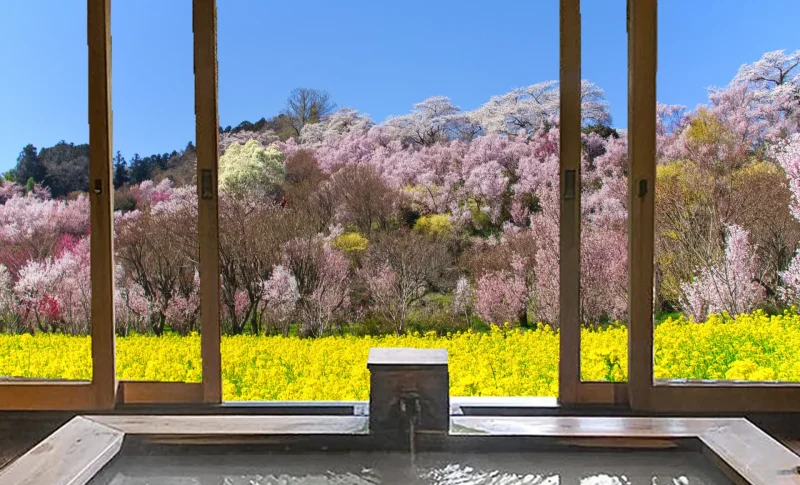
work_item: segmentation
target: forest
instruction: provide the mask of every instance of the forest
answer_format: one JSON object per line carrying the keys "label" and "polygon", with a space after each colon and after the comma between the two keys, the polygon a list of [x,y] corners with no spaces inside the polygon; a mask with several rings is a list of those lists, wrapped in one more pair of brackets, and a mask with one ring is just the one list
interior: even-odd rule
{"label": "forest", "polygon": [[[299,88],[290,94],[285,111],[274,117],[220,129],[219,193],[222,325],[226,334],[325,336],[333,334],[367,335],[434,331],[441,334],[496,324],[525,329],[558,328],[559,308],[559,161],[558,82],[548,80],[495,96],[474,111],[463,111],[445,97],[432,97],[413,106],[412,112],[378,123],[352,108],[338,108],[325,91]],[[707,102],[694,108],[658,104],[657,139],[655,302],[657,315],[679,312],[700,323],[713,314],[781,313],[800,301],[800,52],[774,51],[742,67],[726,87],[710,89]],[[23,147],[16,167],[4,175],[0,194],[0,331],[8,333],[59,333],[85,335],[90,330],[88,146],[61,142],[50,148]],[[186,335],[199,330],[199,278],[197,260],[197,200],[194,144],[182,150],[148,156],[114,157],[117,334]],[[589,329],[624,323],[627,317],[627,132],[614,126],[602,88],[586,80],[582,83],[583,153],[581,172],[582,224],[581,320]]]}

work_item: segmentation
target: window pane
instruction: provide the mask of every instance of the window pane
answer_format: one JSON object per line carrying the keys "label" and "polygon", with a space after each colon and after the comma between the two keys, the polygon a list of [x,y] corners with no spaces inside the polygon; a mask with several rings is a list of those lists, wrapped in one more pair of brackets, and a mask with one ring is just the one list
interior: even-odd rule
{"label": "window pane", "polygon": [[115,211],[117,367],[118,379],[143,380],[199,382],[202,378],[199,329],[199,275],[197,269],[197,209],[194,98],[192,14],[190,1],[166,2],[150,0],[141,2],[114,1],[112,6],[114,51],[113,73]]}
{"label": "window pane", "polygon": [[585,381],[627,381],[628,231],[628,207],[627,67],[626,1],[602,2],[583,1],[581,6],[582,28],[582,87],[583,147],[582,173],[581,292],[581,379]]}
{"label": "window pane", "polygon": [[[291,22],[272,22],[265,37],[264,18],[298,18],[290,4],[257,5],[226,1],[219,4],[220,141],[220,252],[223,314],[222,367],[224,400],[365,400],[368,395],[367,356],[370,346],[447,347],[450,353],[451,394],[463,396],[555,396],[558,389],[558,242],[558,132],[552,123],[558,108],[558,28],[558,1],[522,7],[512,3],[464,9],[458,2],[419,5],[419,9],[392,2],[351,7],[318,1],[305,5],[301,30]],[[466,40],[464,26],[489,30],[478,43]],[[244,54],[243,46],[259,46],[256,54]]]}
{"label": "window pane", "polygon": [[[763,380],[800,381],[800,359],[796,351],[800,318],[791,307],[797,303],[796,254],[800,237],[795,195],[798,153],[798,125],[797,94],[800,90],[800,60],[796,37],[789,33],[791,17],[799,11],[794,1],[770,2],[757,11],[739,8],[722,11],[695,2],[683,1],[660,3],[658,96],[659,104],[657,188],[656,195],[655,378],[660,379]],[[712,58],[694,48],[712,40],[716,47]],[[751,35],[738,35],[745,27]]]}
{"label": "window pane", "polygon": [[0,173],[4,173],[0,185],[0,377],[91,380],[90,315],[91,293],[89,246],[88,162],[86,8],[85,3],[32,1],[6,6],[0,22],[0,53],[8,69],[0,81]]}

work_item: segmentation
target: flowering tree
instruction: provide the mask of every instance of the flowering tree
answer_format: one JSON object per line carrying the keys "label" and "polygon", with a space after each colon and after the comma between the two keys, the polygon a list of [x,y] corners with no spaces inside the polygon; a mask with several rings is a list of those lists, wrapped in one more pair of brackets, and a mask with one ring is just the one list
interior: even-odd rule
{"label": "flowering tree", "polygon": [[0,183],[0,204],[5,204],[5,202],[13,197],[22,195],[24,189],[20,185],[12,181],[8,180],[2,180]]}
{"label": "flowering tree", "polygon": [[335,139],[347,133],[365,133],[375,124],[367,115],[360,113],[356,110],[344,107],[336,111],[329,116],[318,123],[304,125],[300,134],[300,140],[303,144],[310,145],[319,145],[325,141]]}
{"label": "flowering tree", "polygon": [[269,195],[274,193],[276,187],[283,181],[285,169],[283,164],[284,160],[284,155],[274,144],[264,149],[258,141],[251,139],[243,145],[236,143],[229,146],[219,161],[219,185],[221,190],[239,194],[246,193]]}
{"label": "flowering tree", "polygon": [[791,193],[791,200],[790,209],[793,215],[796,219],[800,220],[800,133],[794,133],[789,139],[778,144],[773,149],[773,155],[786,173]]}
{"label": "flowering tree", "polygon": [[[414,309],[429,292],[454,292],[454,311],[468,317],[473,310],[486,320],[527,323],[528,316],[555,326],[559,321],[559,89],[554,81],[526,86],[493,98],[474,111],[464,112],[446,97],[433,97],[415,105],[411,112],[376,125],[366,115],[347,108],[322,115],[301,102],[292,115],[300,122],[280,132],[295,137],[280,143],[270,130],[220,134],[220,282],[224,329],[231,333],[287,332],[292,321],[299,322],[302,335],[322,335],[351,316],[351,280],[356,276],[358,301],[403,332]],[[657,106],[656,290],[659,309],[680,306],[700,320],[710,311],[746,312],[768,295],[779,295],[781,303],[800,304],[800,256],[791,257],[800,245],[800,54],[777,51],[743,67],[728,86],[710,91],[707,104],[689,112],[682,106]],[[0,186],[0,326],[16,330],[88,333],[88,196],[54,200],[47,188],[3,182]],[[116,325],[120,332],[190,332],[198,328],[197,188],[181,186],[184,176],[130,185],[124,213],[115,213],[117,261]],[[611,120],[602,90],[586,80],[581,85],[583,123],[581,174],[581,320],[590,324],[626,318],[627,294],[628,142],[626,132],[609,129]]]}
{"label": "flowering tree", "polygon": [[765,136],[769,139],[779,139],[796,132],[800,126],[800,49],[788,54],[781,50],[766,53],[755,63],[744,65],[740,68],[732,83],[735,86],[743,86],[752,93],[748,107],[752,113],[751,117],[761,122],[755,125],[763,128]]}
{"label": "flowering tree", "polygon": [[[74,200],[68,201],[51,200],[47,193],[31,193],[25,195],[14,195],[0,206],[0,262],[16,277],[18,270],[30,259],[39,260],[56,257],[60,251],[61,243],[70,238],[79,237],[87,233],[89,222],[89,200],[84,194]],[[63,236],[70,236],[66,240]]]}
{"label": "flowering tree", "polygon": [[263,317],[267,323],[268,327],[278,329],[283,336],[288,336],[289,326],[294,315],[300,295],[297,281],[288,269],[281,265],[273,267],[271,278],[264,283],[264,295],[262,311]]}
{"label": "flowering tree", "polygon": [[475,305],[475,295],[472,286],[467,278],[462,276],[457,282],[453,296],[453,312],[458,315],[463,315],[468,324]]}
{"label": "flowering tree", "polygon": [[685,311],[698,321],[704,320],[708,312],[715,313],[726,311],[734,315],[751,311],[764,299],[764,289],[754,278],[756,263],[753,250],[748,240],[748,233],[739,226],[731,225],[727,227],[727,239],[724,257],[718,264],[710,264],[700,270],[693,280],[682,285],[683,295],[681,302]]}
{"label": "flowering tree", "polygon": [[507,323],[514,325],[520,320],[520,315],[527,311],[528,293],[524,279],[517,275],[504,271],[500,271],[484,275],[477,282],[476,288],[475,309],[477,314],[485,321],[500,325]]}
{"label": "flowering tree", "polygon": [[[789,183],[789,187],[791,195],[790,210],[795,219],[800,220],[800,133],[796,133],[788,139],[776,145],[773,150],[773,155],[784,170]],[[800,252],[798,252],[791,261],[787,269],[779,273],[782,283],[779,288],[779,294],[782,300],[789,304],[796,305],[800,303]]]}
{"label": "flowering tree", "polygon": [[253,140],[263,147],[267,147],[279,141],[278,136],[273,132],[269,130],[255,131],[241,130],[236,132],[226,132],[220,134],[219,145],[220,155],[225,154],[228,148],[236,144],[244,145]]}
{"label": "flowering tree", "polygon": [[[160,336],[171,323],[169,319],[189,310],[193,297],[196,268],[196,224],[197,216],[196,197],[191,195],[194,191],[183,188],[173,190],[169,197],[138,210],[115,216],[117,255],[125,273],[140,288],[147,303],[148,312],[146,316],[151,331]],[[190,318],[174,321],[175,331],[191,322]]]}
{"label": "flowering tree", "polygon": [[449,255],[441,242],[434,238],[414,232],[383,234],[375,240],[368,251],[359,274],[369,292],[374,310],[393,324],[398,334],[404,332],[412,306],[434,288],[443,284],[450,266]]}
{"label": "flowering tree", "polygon": [[298,303],[299,319],[301,323],[301,333],[306,336],[323,336],[350,306],[350,278],[349,263],[344,254],[333,249],[325,240],[318,236],[312,237],[301,237],[293,239],[285,244],[283,266],[290,271],[296,280],[300,299]]}
{"label": "flowering tree", "polygon": [[392,134],[406,144],[422,146],[431,146],[439,142],[443,142],[459,136],[459,130],[465,122],[460,108],[454,105],[449,98],[442,96],[435,96],[416,104],[411,114],[391,118],[383,124]]}

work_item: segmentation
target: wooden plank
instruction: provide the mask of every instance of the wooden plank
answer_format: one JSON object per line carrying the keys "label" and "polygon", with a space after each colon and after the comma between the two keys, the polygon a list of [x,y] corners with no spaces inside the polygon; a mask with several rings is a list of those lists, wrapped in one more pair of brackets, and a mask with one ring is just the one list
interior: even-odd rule
{"label": "wooden plank", "polygon": [[79,416],[74,418],[24,455],[0,471],[0,485],[84,485],[107,463],[119,452],[124,438],[123,433]]}
{"label": "wooden plank", "polygon": [[730,468],[752,485],[800,485],[800,475],[797,468],[800,464],[800,458],[787,448],[752,424],[744,420],[737,420],[721,428],[708,430],[700,436],[701,441]]}
{"label": "wooden plank", "polygon": [[141,404],[182,404],[203,402],[203,385],[198,383],[142,381],[123,381],[119,383],[118,404],[126,404],[130,405]]}
{"label": "wooden plank", "polygon": [[49,411],[62,410],[83,411],[100,409],[96,399],[96,389],[90,382],[82,381],[53,381],[48,383],[40,382],[16,382],[12,384],[0,384],[0,409],[4,410],[37,411]]}
{"label": "wooden plank", "polygon": [[627,404],[628,398],[627,382],[581,382],[578,388],[577,404],[616,405],[623,405]]}
{"label": "wooden plank", "polygon": [[222,398],[220,341],[220,287],[218,197],[218,147],[219,139],[217,70],[216,9],[216,0],[193,0],[194,65],[198,199],[198,221],[201,318],[201,331],[204,401],[208,403],[220,403]]}
{"label": "wooden plank", "polygon": [[648,450],[661,449],[672,449],[679,448],[680,444],[676,440],[661,438],[567,438],[558,440],[559,443],[571,446],[585,448],[596,448],[605,451],[612,449],[644,449]]}
{"label": "wooden plank", "polygon": [[572,404],[578,402],[578,387],[580,380],[580,256],[581,212],[580,179],[581,143],[581,38],[580,0],[560,0],[560,233],[559,237],[560,283],[560,319],[559,403]]}
{"label": "wooden plank", "polygon": [[723,426],[735,420],[723,418],[657,418],[635,417],[499,417],[493,418],[465,416],[451,418],[453,430],[450,434],[459,435],[534,436],[547,437],[594,438],[647,438],[651,439],[686,438],[696,437],[709,430]]}
{"label": "wooden plank", "polygon": [[649,392],[653,385],[653,313],[655,162],[656,146],[656,90],[657,0],[628,1],[629,106],[628,120],[629,192],[628,203],[629,225],[628,268],[629,272],[628,293],[629,337],[629,402],[632,409],[647,409],[650,402]]}
{"label": "wooden plank", "polygon": [[655,412],[708,413],[796,412],[800,403],[800,388],[764,385],[740,386],[730,386],[720,383],[720,385],[682,385],[656,386],[649,391],[650,401],[647,409]]}
{"label": "wooden plank", "polygon": [[224,437],[229,435],[244,436],[285,435],[306,435],[310,434],[329,435],[342,434],[346,435],[363,434],[367,432],[368,417],[358,416],[224,416],[200,415],[196,416],[104,415],[102,416],[88,416],[88,418],[132,436],[140,436],[151,435],[179,437],[208,437],[213,436]]}
{"label": "wooden plank", "polygon": [[91,248],[91,324],[93,371],[93,383],[99,407],[111,409],[114,405],[116,388],[115,365],[114,292],[113,214],[112,153],[110,0],[88,0],[87,13],[89,84],[88,110],[89,114],[89,156]]}

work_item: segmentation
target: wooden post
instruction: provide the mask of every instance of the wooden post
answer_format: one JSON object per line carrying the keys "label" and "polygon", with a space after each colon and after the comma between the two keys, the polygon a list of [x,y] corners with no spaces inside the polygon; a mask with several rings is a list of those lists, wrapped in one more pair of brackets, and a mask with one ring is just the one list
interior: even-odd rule
{"label": "wooden post", "polygon": [[580,266],[581,204],[580,187],[581,135],[581,32],[580,0],[560,0],[560,254],[560,320],[559,401],[563,404],[574,404],[578,402],[580,379]]}
{"label": "wooden post", "polygon": [[112,161],[111,58],[110,14],[110,0],[88,0],[87,9],[88,76],[89,134],[90,148],[89,157],[91,248],[91,324],[93,371],[92,383],[98,408],[113,408],[115,401],[116,383],[115,368],[114,291],[113,206]]}
{"label": "wooden post", "polygon": [[219,138],[216,42],[216,0],[193,0],[194,62],[198,207],[199,268],[200,277],[202,366],[204,403],[220,403],[222,398],[220,340],[220,291],[218,193],[217,181],[218,169],[218,150]]}
{"label": "wooden post", "polygon": [[656,81],[657,59],[657,0],[628,0],[629,105],[628,126],[629,186],[628,208],[629,214],[629,245],[628,249],[629,269],[628,305],[629,321],[629,403],[634,410],[648,408],[653,384],[653,293],[654,271],[654,217],[656,154]]}

